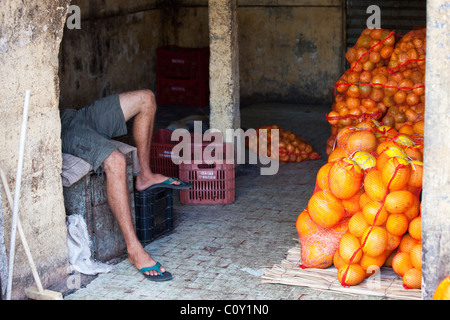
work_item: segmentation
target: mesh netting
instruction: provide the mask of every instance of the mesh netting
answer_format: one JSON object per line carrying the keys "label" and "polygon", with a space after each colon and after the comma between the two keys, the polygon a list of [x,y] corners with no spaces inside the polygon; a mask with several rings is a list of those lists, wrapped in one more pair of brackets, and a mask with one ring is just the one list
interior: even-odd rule
{"label": "mesh netting", "polygon": [[425,80],[426,29],[413,30],[400,38],[393,31],[381,29],[367,29],[362,32],[355,46],[347,50],[346,57],[351,66],[340,78],[335,85],[335,97],[331,112],[326,115],[326,119],[331,125],[331,135],[327,143],[327,149],[328,155],[333,148],[332,144],[338,132],[344,127],[350,125],[354,126],[369,119],[379,120],[397,130],[401,129],[409,134],[416,133],[423,134],[423,125],[425,102]]}
{"label": "mesh netting", "polygon": [[[308,207],[297,218],[297,230],[300,237],[302,267],[325,268],[333,264],[338,270],[337,277],[343,286],[356,285],[382,267],[395,251],[414,220],[420,213],[420,196],[422,185],[422,161],[423,141],[419,135],[400,134],[393,129],[374,120],[371,124],[361,128],[350,126],[344,127],[337,137],[334,146],[342,150],[340,154],[329,158],[327,163],[318,171],[315,190],[308,203]],[[417,272],[412,270],[407,276],[416,281]],[[410,281],[412,288],[416,282]]]}

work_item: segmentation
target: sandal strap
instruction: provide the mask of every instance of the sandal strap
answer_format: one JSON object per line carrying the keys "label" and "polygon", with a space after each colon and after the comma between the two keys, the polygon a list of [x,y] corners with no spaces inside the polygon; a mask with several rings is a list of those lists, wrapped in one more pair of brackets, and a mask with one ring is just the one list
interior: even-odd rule
{"label": "sandal strap", "polygon": [[148,271],[152,271],[154,270],[158,272],[162,277],[163,273],[159,270],[161,269],[159,269],[161,265],[158,261],[154,266],[150,267],[145,267],[141,269],[140,270],[141,273],[144,273]]}

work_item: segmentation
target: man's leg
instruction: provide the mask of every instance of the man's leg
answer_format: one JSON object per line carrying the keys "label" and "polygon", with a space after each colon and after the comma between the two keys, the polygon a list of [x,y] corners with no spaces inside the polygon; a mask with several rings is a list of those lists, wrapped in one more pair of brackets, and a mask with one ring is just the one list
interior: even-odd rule
{"label": "man's leg", "polygon": [[[126,161],[125,156],[118,150],[112,152],[110,156],[103,163],[106,176],[106,188],[108,203],[121,229],[127,248],[128,258],[136,267],[139,270],[145,267],[150,267],[155,265],[156,261],[145,251],[137,237],[134,228],[132,220],[130,200],[127,186],[126,167]],[[157,271],[148,271],[146,274],[156,276],[159,274]],[[160,267],[161,272],[165,272],[164,268]]]}
{"label": "man's leg", "polygon": [[[139,162],[141,170],[136,178],[135,190],[144,190],[154,184],[160,183],[168,178],[160,174],[152,173],[150,169],[150,150],[155,116],[157,107],[154,95],[151,90],[139,90],[137,91],[127,92],[119,95],[121,107],[126,121],[127,121],[134,117],[133,132],[133,137],[135,141],[137,149]],[[173,184],[179,184],[179,182],[173,182]]]}

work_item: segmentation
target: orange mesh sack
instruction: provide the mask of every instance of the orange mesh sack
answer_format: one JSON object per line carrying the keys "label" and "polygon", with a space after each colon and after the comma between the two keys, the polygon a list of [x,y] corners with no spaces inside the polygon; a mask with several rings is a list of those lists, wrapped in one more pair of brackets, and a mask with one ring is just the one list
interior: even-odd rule
{"label": "orange mesh sack", "polygon": [[332,228],[325,228],[320,226],[313,221],[310,216],[307,208],[300,213],[297,219],[296,224],[297,231],[300,239],[301,247],[301,262],[300,267],[305,268],[318,268],[322,269],[330,267],[333,263],[333,258],[334,254],[337,249],[340,237],[347,231],[347,220],[343,220],[338,223]]}
{"label": "orange mesh sack", "polygon": [[[305,139],[288,130],[283,129],[276,125],[272,125],[270,126],[262,126],[256,130],[257,136],[250,140],[248,146],[250,150],[257,154],[274,158],[277,156],[280,162],[300,162],[308,160],[314,160],[322,158]],[[277,145],[272,143],[271,138],[271,130],[278,129],[279,131],[279,140],[277,151],[273,148]],[[267,130],[267,134],[261,135],[259,130]],[[263,142],[259,140],[264,139]]]}
{"label": "orange mesh sack", "polygon": [[385,85],[386,104],[389,109],[383,119],[383,123],[403,132],[411,134],[423,134],[423,125],[425,102],[425,68],[426,46],[426,29],[411,30],[397,42],[388,65],[388,70],[389,74],[388,81]]}
{"label": "orange mesh sack", "polygon": [[[351,64],[351,68],[345,72],[335,84],[335,100],[331,107],[331,111],[326,117],[331,126],[331,135],[327,143],[327,153],[332,152],[334,139],[339,131],[345,126],[350,125],[356,126],[360,123],[371,119],[380,120],[385,124],[399,130],[403,127],[402,132],[409,134],[418,133],[423,135],[423,122],[425,97],[424,92],[426,33],[425,29],[411,31],[396,42],[396,37],[393,31],[378,29],[366,29],[362,33],[356,45],[347,52],[347,59]],[[369,42],[369,39],[373,33],[377,38],[380,33],[384,35],[378,40],[373,38]]]}
{"label": "orange mesh sack", "polygon": [[[296,227],[300,238],[301,246],[301,266],[305,268],[326,268],[332,265],[334,256],[341,238],[348,230],[348,223],[349,219],[359,208],[359,199],[362,193],[362,187],[364,171],[355,159],[346,156],[350,153],[344,150],[341,157],[336,157],[328,162],[320,168],[317,174],[315,189],[313,194],[309,200],[307,208],[298,216]],[[358,136],[361,131],[352,128],[351,132]]]}
{"label": "orange mesh sack", "polygon": [[[393,133],[393,129],[375,122],[372,132],[377,136],[378,144],[375,152],[368,153],[372,156],[371,166],[365,169],[362,194],[359,198],[359,208],[350,218],[348,224],[348,232],[342,236],[334,258],[334,265],[338,269],[337,278],[343,286],[357,285],[384,265],[392,253],[396,250],[409,227],[419,214],[420,206],[419,198],[422,186],[422,173],[423,165],[421,161],[408,156],[409,149],[417,147],[415,140],[409,136],[404,134]],[[361,163],[367,163],[363,156],[358,157],[358,150],[350,157],[357,157],[356,162]],[[413,272],[408,277],[412,279],[417,279],[417,272]],[[417,158],[421,157],[420,148],[417,148],[418,153],[413,153]],[[411,280],[407,283],[416,283]]]}
{"label": "orange mesh sack", "polygon": [[388,75],[387,68],[392,51],[393,52],[396,39],[394,31],[383,29],[365,29],[359,37],[355,46],[349,49],[346,54],[346,58],[350,65],[350,69],[345,72],[335,84],[335,99],[332,105],[332,110],[327,116],[327,120],[331,125],[331,136],[327,144],[328,155],[331,150],[333,140],[342,127],[350,125],[354,126],[369,119],[381,119],[387,109],[382,100],[383,98],[382,89],[373,90],[374,85],[382,81]]}

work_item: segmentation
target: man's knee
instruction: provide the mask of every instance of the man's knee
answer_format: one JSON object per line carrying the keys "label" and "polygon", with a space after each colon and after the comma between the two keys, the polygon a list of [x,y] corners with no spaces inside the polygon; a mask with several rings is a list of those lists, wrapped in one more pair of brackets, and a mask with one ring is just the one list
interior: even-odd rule
{"label": "man's knee", "polygon": [[126,159],[124,154],[117,150],[115,150],[107,157],[103,163],[104,168],[105,172],[107,175],[113,173],[117,174],[118,173],[122,173],[125,171],[126,167]]}
{"label": "man's knee", "polygon": [[143,97],[145,107],[151,111],[155,112],[157,107],[156,102],[155,96],[153,92],[149,89],[144,89],[142,90],[141,90]]}

